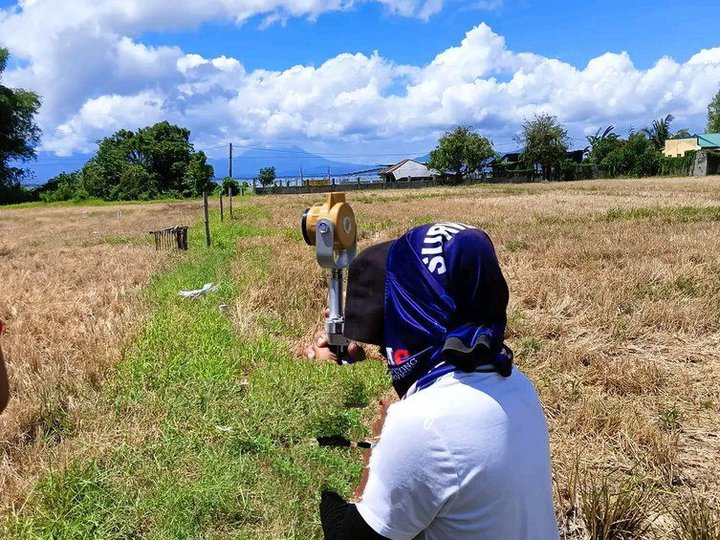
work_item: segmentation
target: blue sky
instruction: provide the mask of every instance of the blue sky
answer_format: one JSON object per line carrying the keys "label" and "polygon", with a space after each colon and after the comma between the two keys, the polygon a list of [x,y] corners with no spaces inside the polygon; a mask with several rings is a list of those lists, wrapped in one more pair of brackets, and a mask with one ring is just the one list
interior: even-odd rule
{"label": "blue sky", "polygon": [[347,12],[323,14],[317,20],[291,19],[284,23],[261,28],[262,17],[258,16],[241,27],[228,24],[207,24],[191,31],[146,33],[141,41],[155,45],[178,45],[205,56],[228,54],[241,58],[248,69],[284,69],[296,64],[318,64],[343,52],[361,52],[369,55],[376,50],[383,56],[396,62],[418,65],[430,62],[438,52],[457,44],[471,27],[485,21],[498,33],[504,36],[512,50],[531,52],[560,59],[580,67],[590,59],[607,52],[629,52],[638,68],[649,68],[662,56],[671,56],[682,62],[701,49],[720,45],[717,23],[720,18],[720,2],[694,0],[684,1],[680,10],[676,3],[644,0],[575,2],[564,0],[507,0],[496,9],[469,7],[478,2],[451,2],[437,15],[428,21],[391,15],[379,4],[366,4]]}
{"label": "blue sky", "polygon": [[189,127],[198,147],[216,147],[230,140],[241,146],[296,146],[339,160],[371,163],[429,151],[443,131],[461,123],[470,124],[494,141],[499,150],[510,150],[522,120],[540,111],[555,114],[567,125],[576,146],[582,147],[586,134],[612,122],[621,131],[649,124],[652,119],[672,112],[677,118],[675,127],[703,131],[706,104],[720,85],[720,3],[686,0],[679,10],[677,2],[585,2],[518,0],[309,0],[199,0],[183,4],[170,0],[36,0],[21,7],[7,0],[0,0],[0,45],[9,47],[13,56],[2,82],[37,90],[45,101],[38,119],[44,134],[36,169],[39,181],[63,168],[74,169],[94,150],[94,141],[120,128],[134,129],[164,119]]}

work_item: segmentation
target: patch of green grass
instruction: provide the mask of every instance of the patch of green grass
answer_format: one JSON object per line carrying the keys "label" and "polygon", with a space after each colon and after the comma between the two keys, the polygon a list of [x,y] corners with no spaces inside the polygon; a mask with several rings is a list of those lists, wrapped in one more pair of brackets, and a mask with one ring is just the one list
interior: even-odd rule
{"label": "patch of green grass", "polygon": [[432,215],[426,214],[427,215],[420,216],[411,220],[410,225],[411,228],[437,222],[439,220]]}
{"label": "patch of green grass", "polygon": [[681,426],[682,412],[673,406],[667,408],[661,409],[658,413],[658,422],[662,428],[668,431],[677,431]]}
{"label": "patch of green grass", "polygon": [[504,244],[506,249],[510,252],[514,252],[526,249],[528,248],[528,244],[521,240],[509,240]]}
{"label": "patch of green grass", "polygon": [[519,340],[517,346],[515,353],[519,356],[525,355],[529,355],[537,352],[541,350],[543,346],[543,341],[535,337],[527,337]]}
{"label": "patch of green grass", "polygon": [[[244,291],[268,278],[272,260],[270,246],[240,247],[242,237],[267,235],[267,230],[253,227],[254,211],[240,209],[237,220],[220,221],[212,215],[213,247],[192,249],[173,271],[155,278],[146,293],[154,312],[104,389],[97,406],[98,416],[116,434],[110,447],[98,452],[83,452],[66,466],[46,474],[21,512],[0,525],[0,538],[105,539],[277,538],[305,540],[321,537],[316,509],[321,488],[328,485],[349,496],[362,470],[358,450],[319,448],[311,443],[319,435],[340,435],[357,441],[367,435],[363,418],[376,411],[350,407],[369,403],[388,387],[384,366],[377,361],[346,366],[297,360],[276,335],[283,326],[272,318],[259,317],[253,337],[237,336],[230,319],[217,306],[242,300]],[[219,290],[192,302],[178,297],[177,290],[196,288],[209,281],[219,284]],[[253,275],[234,275],[231,269],[236,256],[253,263]],[[190,246],[203,246],[203,230],[201,226],[190,229]],[[52,425],[64,432],[61,415]]]}
{"label": "patch of green grass", "polygon": [[704,207],[694,206],[672,206],[668,207],[660,206],[646,207],[624,208],[617,207],[607,210],[600,218],[605,221],[614,221],[635,220],[652,219],[672,223],[678,222],[715,221],[720,221],[720,206],[708,206]]}
{"label": "patch of green grass", "polygon": [[696,298],[703,297],[706,292],[704,284],[700,282],[696,277],[684,274],[679,274],[669,279],[663,280],[657,279],[653,279],[639,284],[637,290],[638,297],[653,300],[668,300],[680,298]]}

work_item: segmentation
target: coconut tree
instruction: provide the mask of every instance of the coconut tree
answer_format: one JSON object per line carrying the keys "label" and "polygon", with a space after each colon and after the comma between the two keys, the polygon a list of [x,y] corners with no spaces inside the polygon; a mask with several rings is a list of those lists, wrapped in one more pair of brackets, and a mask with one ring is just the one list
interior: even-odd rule
{"label": "coconut tree", "polygon": [[614,125],[610,125],[603,130],[602,128],[598,128],[594,135],[589,135],[585,137],[589,144],[585,149],[585,153],[589,155],[596,149],[608,140],[615,140],[619,137],[614,131],[615,127]]}
{"label": "coconut tree", "polygon": [[664,149],[665,141],[671,137],[670,129],[670,125],[674,119],[674,115],[668,114],[666,117],[654,120],[651,127],[641,130],[648,138],[656,150],[660,150]]}

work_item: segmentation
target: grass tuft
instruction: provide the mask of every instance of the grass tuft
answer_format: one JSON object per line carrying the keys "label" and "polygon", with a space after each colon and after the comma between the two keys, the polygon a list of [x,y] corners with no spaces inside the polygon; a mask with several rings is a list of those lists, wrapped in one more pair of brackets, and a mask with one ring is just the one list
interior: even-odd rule
{"label": "grass tuft", "polygon": [[720,509],[714,507],[705,499],[692,494],[691,496],[683,499],[672,512],[673,517],[678,525],[673,532],[673,538],[676,540],[717,540],[720,536]]}

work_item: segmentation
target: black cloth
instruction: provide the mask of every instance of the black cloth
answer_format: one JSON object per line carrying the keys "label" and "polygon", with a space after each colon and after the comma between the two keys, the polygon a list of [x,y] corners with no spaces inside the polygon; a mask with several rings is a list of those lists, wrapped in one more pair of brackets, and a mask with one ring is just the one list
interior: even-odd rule
{"label": "black cloth", "polygon": [[390,540],[378,534],[365,522],[354,504],[350,504],[337,494],[330,491],[323,491],[321,496],[320,515],[324,538],[326,540]]}
{"label": "black cloth", "polygon": [[344,335],[349,339],[361,342],[381,346],[384,341],[384,322],[385,282],[388,254],[393,241],[389,241],[374,245],[364,250],[354,259],[349,268],[346,298]]}

